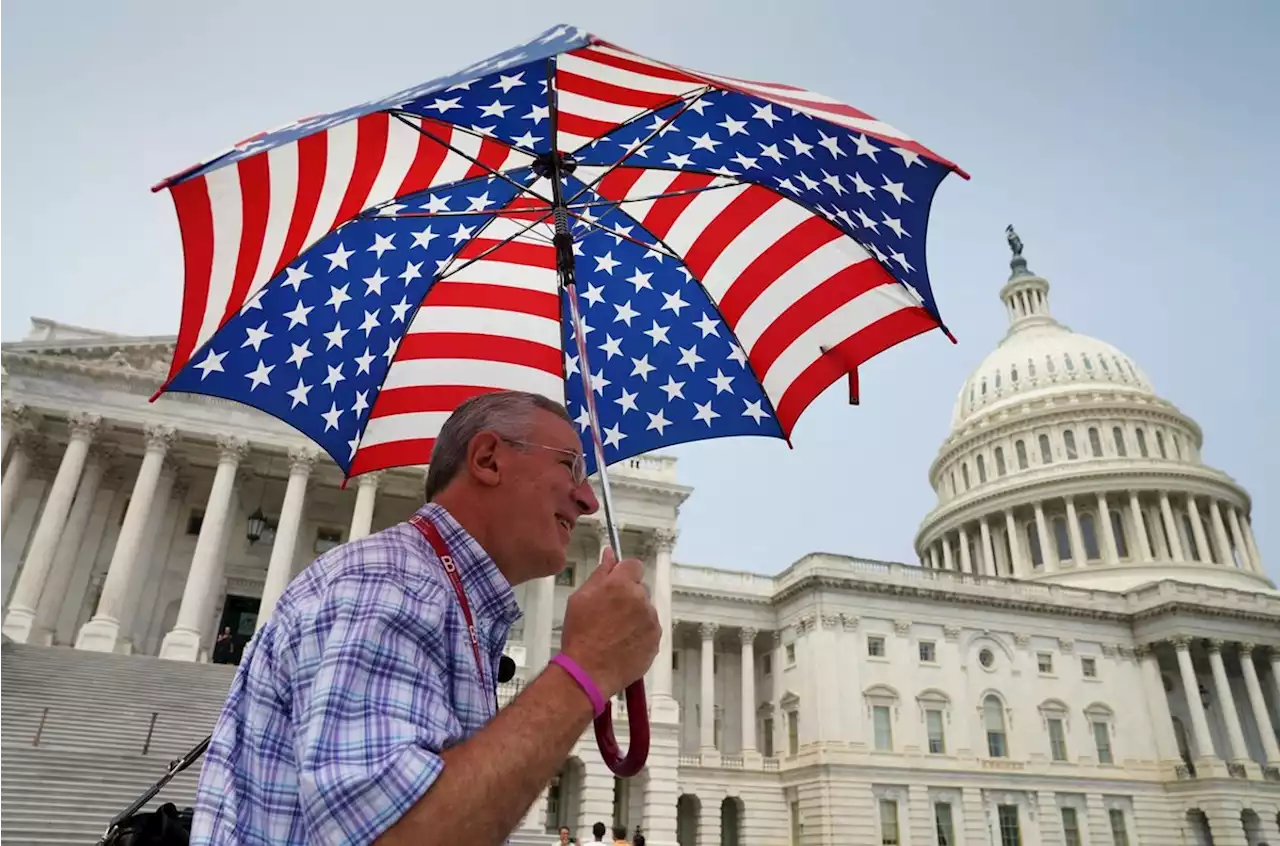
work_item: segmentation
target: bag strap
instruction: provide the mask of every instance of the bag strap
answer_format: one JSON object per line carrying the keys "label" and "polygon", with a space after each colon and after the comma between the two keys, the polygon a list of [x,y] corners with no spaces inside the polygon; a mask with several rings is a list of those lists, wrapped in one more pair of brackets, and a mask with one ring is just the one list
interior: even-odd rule
{"label": "bag strap", "polygon": [[176,776],[188,768],[204,754],[211,741],[211,735],[201,740],[197,745],[180,757],[169,762],[167,772],[127,808],[118,814],[110,821],[102,838],[98,843],[103,844],[109,840],[119,825],[134,815],[149,802]]}

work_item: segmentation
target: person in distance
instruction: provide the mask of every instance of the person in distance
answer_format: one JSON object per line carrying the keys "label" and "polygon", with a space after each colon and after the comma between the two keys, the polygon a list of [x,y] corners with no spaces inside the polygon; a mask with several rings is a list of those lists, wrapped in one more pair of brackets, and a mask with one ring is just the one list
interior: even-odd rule
{"label": "person in distance", "polygon": [[610,698],[644,675],[658,652],[660,632],[657,614],[643,585],[643,564],[603,551],[599,566],[567,600],[559,654],[499,713],[496,680],[508,631],[520,615],[512,587],[561,572],[575,523],[599,507],[586,476],[581,440],[563,406],[536,394],[499,391],[470,398],[455,409],[439,432],[428,469],[424,504],[410,520],[324,553],[293,580],[245,652],[215,728],[201,774],[190,841],[195,846],[234,844],[498,844],[510,835],[592,721],[594,700]]}

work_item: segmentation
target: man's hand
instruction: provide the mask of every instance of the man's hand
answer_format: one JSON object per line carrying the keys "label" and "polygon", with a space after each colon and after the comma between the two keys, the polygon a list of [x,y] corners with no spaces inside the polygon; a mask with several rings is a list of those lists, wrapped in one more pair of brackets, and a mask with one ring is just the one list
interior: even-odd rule
{"label": "man's hand", "polygon": [[660,644],[661,629],[657,613],[643,584],[644,567],[641,561],[633,558],[617,561],[613,550],[605,548],[598,569],[568,598],[562,630],[562,651],[577,663],[590,675],[606,698],[613,696],[644,675],[653,662]]}

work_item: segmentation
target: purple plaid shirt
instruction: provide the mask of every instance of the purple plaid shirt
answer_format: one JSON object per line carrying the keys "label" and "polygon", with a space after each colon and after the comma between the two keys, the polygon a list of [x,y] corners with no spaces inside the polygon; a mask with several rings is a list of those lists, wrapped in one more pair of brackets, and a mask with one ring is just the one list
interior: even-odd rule
{"label": "purple plaid shirt", "polygon": [[428,503],[417,512],[433,521],[453,553],[475,621],[488,684],[482,687],[458,597],[428,541],[408,521],[334,549],[317,558],[284,591],[272,616],[247,647],[215,729],[200,776],[191,844],[368,844],[386,831],[427,791],[444,767],[438,753],[472,735],[495,714],[497,669],[510,627],[521,615],[510,586],[481,546],[441,507]]}

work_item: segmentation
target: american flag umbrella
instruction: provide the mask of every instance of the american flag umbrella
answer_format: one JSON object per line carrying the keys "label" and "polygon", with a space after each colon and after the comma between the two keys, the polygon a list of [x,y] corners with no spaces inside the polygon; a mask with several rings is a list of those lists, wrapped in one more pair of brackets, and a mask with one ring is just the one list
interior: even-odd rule
{"label": "american flag umbrella", "polygon": [[[381,99],[256,135],[152,188],[169,190],[176,207],[184,253],[184,298],[172,366],[160,391],[199,393],[235,400],[275,416],[317,442],[349,477],[386,468],[427,464],[439,427],[462,399],[486,391],[521,388],[561,400],[579,426],[591,473],[599,472],[605,516],[615,550],[619,547],[605,467],[629,457],[682,442],[749,434],[787,440],[804,409],[832,384],[847,376],[851,402],[857,402],[857,368],[880,351],[943,325],[926,273],[926,227],[935,188],[955,166],[898,130],[850,106],[800,88],[713,75],[646,58],[572,27],[562,26],[462,71]],[[595,723],[601,751],[615,773],[631,775],[643,765],[649,743],[642,686],[628,689],[632,747],[622,760],[606,713]]]}

